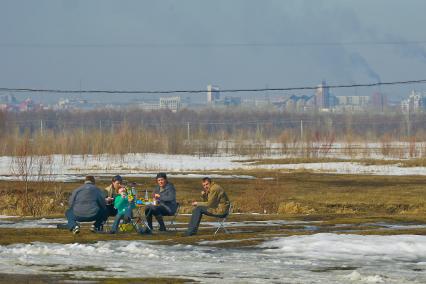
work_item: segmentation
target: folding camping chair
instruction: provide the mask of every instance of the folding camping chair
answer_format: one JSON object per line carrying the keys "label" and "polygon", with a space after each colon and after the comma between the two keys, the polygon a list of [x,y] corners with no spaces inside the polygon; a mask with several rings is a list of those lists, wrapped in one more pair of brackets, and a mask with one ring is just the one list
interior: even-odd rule
{"label": "folding camping chair", "polygon": [[[146,227],[148,226],[142,209],[140,209],[144,207],[137,206],[134,210],[133,208],[132,218],[125,220],[127,219],[122,219],[120,222],[119,228],[124,224],[129,224],[135,232],[140,232],[141,228]],[[112,229],[112,225],[114,221],[115,216],[111,216],[111,217],[107,219],[103,225],[103,230],[104,232],[108,232]]]}
{"label": "folding camping chair", "polygon": [[175,223],[177,217],[179,213],[180,207],[180,203],[177,203],[177,205],[176,212],[172,215],[167,215],[163,216],[164,221],[165,221],[169,222],[165,225],[168,227],[170,227],[174,229],[174,231],[177,231],[177,225]]}
{"label": "folding camping chair", "polygon": [[179,213],[180,207],[180,203],[177,203],[177,207],[176,211],[174,215],[170,216],[169,221],[169,222],[168,226],[173,228],[176,232],[177,230],[177,225],[175,223],[177,217]]}
{"label": "folding camping chair", "polygon": [[226,229],[225,224],[225,222],[226,220],[232,212],[233,208],[233,207],[232,203],[230,203],[227,211],[222,215],[217,215],[218,221],[218,225],[216,226],[216,230],[214,234],[214,237],[221,229],[225,230],[223,231],[228,234],[230,232]]}

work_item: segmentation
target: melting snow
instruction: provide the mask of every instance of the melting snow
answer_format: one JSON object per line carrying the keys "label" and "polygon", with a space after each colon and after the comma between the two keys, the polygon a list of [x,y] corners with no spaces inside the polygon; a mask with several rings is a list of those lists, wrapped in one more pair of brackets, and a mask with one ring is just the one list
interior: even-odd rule
{"label": "melting snow", "polygon": [[[369,236],[321,234],[306,236],[297,236],[278,238],[264,243],[256,248],[246,249],[225,249],[212,247],[183,245],[166,246],[142,241],[119,241],[99,242],[92,244],[58,244],[40,243],[0,246],[0,272],[18,271],[22,273],[58,273],[89,277],[144,277],[157,276],[190,278],[208,283],[270,283],[274,282],[307,283],[426,283],[426,236],[405,235],[391,236]],[[86,267],[99,268],[87,271]]]}
{"label": "melting snow", "polygon": [[[237,178],[250,179],[254,177],[247,175],[226,175],[211,173],[213,171],[231,170],[264,169],[271,169],[292,170],[303,169],[312,171],[342,174],[400,175],[426,175],[425,167],[413,167],[403,168],[396,165],[363,165],[359,163],[347,162],[313,163],[255,165],[249,162],[244,162],[250,157],[229,156],[197,157],[199,156],[185,155],[147,154],[127,154],[122,156],[106,155],[95,156],[91,155],[86,156],[76,155],[52,155],[52,165],[45,164],[46,168],[42,174],[59,181],[81,180],[84,175],[91,173],[95,175],[109,177],[114,174],[120,173],[128,177],[153,177],[155,172],[162,171],[172,172],[171,177],[178,177],[201,178],[204,174],[193,173],[183,174],[179,174],[179,172],[208,171],[213,178]],[[13,162],[11,157],[0,157],[0,179],[9,180],[15,180],[19,177],[13,173],[12,166]],[[35,171],[31,177],[36,181],[39,177]]]}

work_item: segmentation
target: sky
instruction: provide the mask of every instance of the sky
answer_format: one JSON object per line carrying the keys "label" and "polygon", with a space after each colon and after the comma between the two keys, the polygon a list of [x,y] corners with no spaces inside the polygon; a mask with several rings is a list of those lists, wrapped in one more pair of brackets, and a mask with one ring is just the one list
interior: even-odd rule
{"label": "sky", "polygon": [[[221,89],[244,88],[276,88],[314,86],[325,80],[330,84],[368,83],[426,79],[426,16],[426,1],[420,0],[239,0],[130,0],[122,1],[100,0],[0,0],[0,87],[16,88],[138,90],[205,89],[208,84],[218,85]],[[406,96],[411,89],[425,90],[425,84],[400,87],[383,87],[379,89],[392,97]],[[335,94],[369,94],[379,88],[334,90]]]}

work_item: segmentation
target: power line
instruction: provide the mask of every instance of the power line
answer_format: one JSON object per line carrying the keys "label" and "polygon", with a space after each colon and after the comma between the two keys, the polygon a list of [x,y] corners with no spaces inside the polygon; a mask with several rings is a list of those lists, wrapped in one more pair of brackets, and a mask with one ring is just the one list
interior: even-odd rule
{"label": "power line", "polygon": [[[0,91],[21,92],[31,92],[54,93],[61,94],[66,93],[73,94],[94,94],[98,93],[119,94],[171,94],[190,93],[194,94],[201,93],[206,93],[206,90],[88,90],[54,89],[21,88],[12,88],[0,87]],[[419,84],[426,83],[426,79],[422,79],[420,80],[397,81],[387,82],[366,83],[354,84],[347,84],[329,85],[323,86],[332,89],[345,88],[368,87],[398,85]],[[239,89],[228,89],[218,90],[222,93],[253,92],[276,91],[285,91],[308,90],[314,90],[318,88],[318,86],[305,86],[301,87],[292,87],[270,88]]]}
{"label": "power line", "polygon": [[391,46],[400,45],[422,45],[426,44],[426,41],[418,40],[420,41],[364,41],[320,42],[316,41],[308,42],[235,42],[213,43],[204,42],[180,43],[166,43],[168,42],[160,43],[8,43],[6,42],[0,43],[0,47],[13,48],[215,48],[254,47],[294,47],[339,46],[374,46],[393,45]]}

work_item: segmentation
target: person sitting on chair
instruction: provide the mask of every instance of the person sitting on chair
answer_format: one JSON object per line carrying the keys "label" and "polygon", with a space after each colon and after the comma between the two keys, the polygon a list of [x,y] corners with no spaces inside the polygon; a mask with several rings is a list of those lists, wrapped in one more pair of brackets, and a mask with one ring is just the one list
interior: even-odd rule
{"label": "person sitting on chair", "polygon": [[131,212],[135,205],[134,204],[133,200],[130,200],[130,198],[127,194],[126,189],[123,187],[119,189],[119,195],[116,196],[114,202],[114,206],[117,210],[117,215],[116,213],[115,219],[110,232],[111,234],[115,234],[118,230],[120,220],[130,221],[130,220],[132,216]]}
{"label": "person sitting on chair", "polygon": [[[210,177],[206,177],[202,179],[202,183],[203,189],[201,193],[204,202],[199,202],[195,201],[191,204],[196,208],[193,209],[191,218],[189,223],[187,232],[184,234],[187,236],[195,235],[197,233],[199,225],[201,221],[202,215],[217,217],[221,217],[228,213],[230,205],[230,201],[226,193],[222,187],[212,181]],[[217,209],[214,213],[213,209]]]}
{"label": "person sitting on chair", "polygon": [[114,202],[115,198],[118,194],[118,192],[122,185],[123,180],[121,176],[117,175],[112,178],[111,184],[107,187],[106,187],[104,191],[107,210],[108,216],[116,216],[117,212],[117,210],[114,206]]}
{"label": "person sitting on chair", "polygon": [[92,176],[85,176],[85,184],[74,190],[71,195],[69,201],[69,208],[65,214],[68,221],[67,228],[75,234],[80,233],[80,228],[77,222],[84,222],[95,221],[94,226],[94,231],[101,231],[102,226],[107,218],[106,206],[104,196],[101,190],[95,186],[95,178]]}
{"label": "person sitting on chair", "polygon": [[176,195],[176,191],[173,184],[168,181],[166,173],[158,173],[156,177],[156,181],[158,185],[154,188],[154,198],[158,204],[148,205],[145,210],[145,214],[148,225],[147,231],[148,233],[153,230],[152,223],[152,216],[155,216],[159,224],[159,231],[166,231],[166,227],[163,220],[162,216],[169,216],[174,215],[177,209]]}

